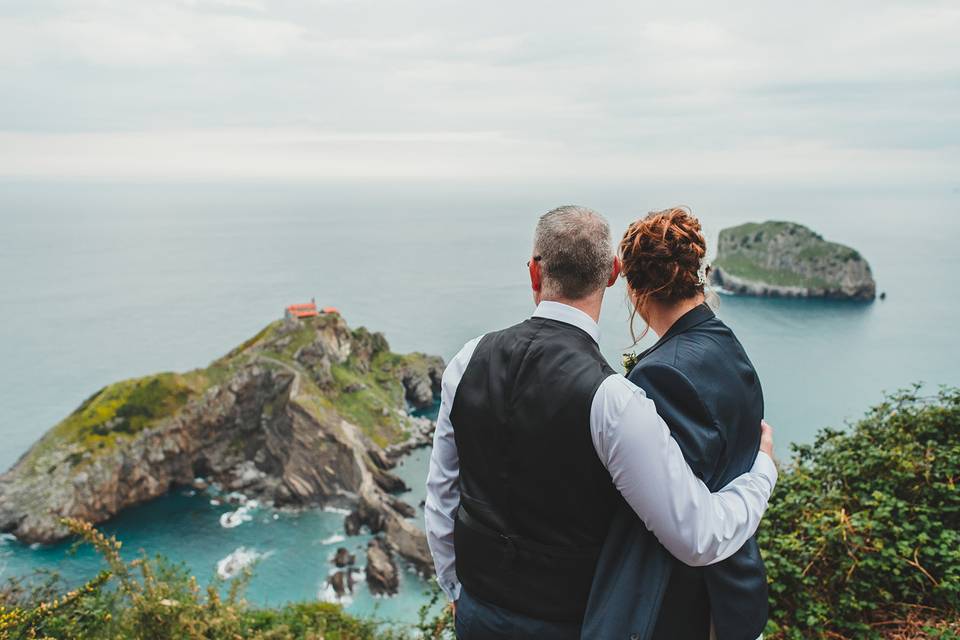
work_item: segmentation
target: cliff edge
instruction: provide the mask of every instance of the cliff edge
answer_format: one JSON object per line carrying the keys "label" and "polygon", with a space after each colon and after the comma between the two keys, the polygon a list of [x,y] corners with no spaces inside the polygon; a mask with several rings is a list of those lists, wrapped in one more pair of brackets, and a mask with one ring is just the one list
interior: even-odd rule
{"label": "cliff edge", "polygon": [[876,286],[869,263],[855,249],[829,241],[805,226],[789,222],[768,221],[763,223],[749,223],[722,230],[719,237],[718,254],[712,265],[711,279],[713,283],[734,294],[780,297],[811,297],[841,299],[872,300],[876,297]]}
{"label": "cliff edge", "polygon": [[59,520],[67,516],[99,524],[126,508],[159,497],[175,486],[193,484],[197,478],[276,506],[338,505],[353,508],[352,519],[384,534],[389,546],[424,572],[431,572],[432,565],[423,532],[406,517],[413,510],[391,493],[404,488],[401,480],[389,472],[397,455],[429,440],[432,422],[409,415],[408,407],[430,407],[439,388],[444,364],[440,358],[420,354],[394,355],[382,335],[359,328],[352,331],[338,314],[277,321],[208,367],[184,373],[163,373],[111,384],[96,392],[39,440],[0,479],[0,532],[8,532],[25,542],[52,543],[69,535]]}

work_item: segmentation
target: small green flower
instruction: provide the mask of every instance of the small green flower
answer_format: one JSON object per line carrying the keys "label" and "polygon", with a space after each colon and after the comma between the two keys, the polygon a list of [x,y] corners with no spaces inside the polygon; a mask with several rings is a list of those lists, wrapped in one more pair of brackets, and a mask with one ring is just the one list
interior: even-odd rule
{"label": "small green flower", "polygon": [[633,352],[629,353],[624,353],[622,357],[622,364],[625,370],[625,375],[629,375],[629,374],[639,361],[639,358],[637,354]]}

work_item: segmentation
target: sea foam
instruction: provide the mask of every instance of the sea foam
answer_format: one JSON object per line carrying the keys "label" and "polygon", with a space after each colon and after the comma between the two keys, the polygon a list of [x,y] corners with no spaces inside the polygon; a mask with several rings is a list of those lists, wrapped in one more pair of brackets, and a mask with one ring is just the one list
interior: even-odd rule
{"label": "sea foam", "polygon": [[253,519],[247,507],[243,506],[234,511],[229,511],[221,514],[219,521],[222,528],[234,528]]}
{"label": "sea foam", "polygon": [[216,572],[219,577],[226,580],[235,577],[241,573],[243,569],[262,559],[268,558],[274,552],[260,553],[253,549],[241,546],[236,549],[227,556],[217,562]]}

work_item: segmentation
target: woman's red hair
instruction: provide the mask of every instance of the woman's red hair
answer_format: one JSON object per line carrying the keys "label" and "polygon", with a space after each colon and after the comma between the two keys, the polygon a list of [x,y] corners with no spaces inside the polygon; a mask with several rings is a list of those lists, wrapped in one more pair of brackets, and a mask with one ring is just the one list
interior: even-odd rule
{"label": "woman's red hair", "polygon": [[[631,321],[631,334],[634,314],[650,299],[668,303],[678,302],[704,293],[706,273],[700,270],[706,254],[706,243],[699,220],[685,207],[675,207],[661,211],[653,212],[629,225],[620,243],[619,250],[622,266],[622,273],[634,295],[635,303]],[[645,335],[646,331],[638,338],[634,336],[637,341]]]}

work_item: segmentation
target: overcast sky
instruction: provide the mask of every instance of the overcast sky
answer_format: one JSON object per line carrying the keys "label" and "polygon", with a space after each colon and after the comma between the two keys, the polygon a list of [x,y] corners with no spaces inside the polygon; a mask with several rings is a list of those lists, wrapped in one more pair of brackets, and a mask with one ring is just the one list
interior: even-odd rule
{"label": "overcast sky", "polygon": [[0,177],[173,179],[294,178],[584,179],[588,180],[659,179],[908,184],[958,184],[960,161],[960,1],[889,1],[589,2],[539,1],[193,0],[0,0]]}

